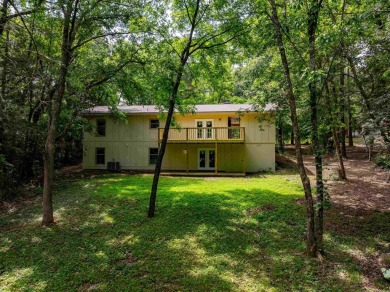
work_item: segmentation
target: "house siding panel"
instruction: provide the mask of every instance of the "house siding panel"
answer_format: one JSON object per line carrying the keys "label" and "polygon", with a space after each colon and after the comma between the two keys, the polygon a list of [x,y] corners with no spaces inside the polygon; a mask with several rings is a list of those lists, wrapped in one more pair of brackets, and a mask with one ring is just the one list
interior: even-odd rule
{"label": "house siding panel", "polygon": [[[106,147],[105,161],[119,161],[122,169],[147,170],[154,170],[154,165],[149,165],[149,148],[158,148],[158,129],[150,129],[150,119],[157,119],[156,115],[131,115],[127,117],[127,123],[121,122],[116,122],[110,117],[106,116],[106,137],[100,137],[90,133],[84,133],[84,151],[83,168],[88,169],[105,169],[106,165],[95,165],[95,147]],[[260,114],[252,113],[246,113],[241,116],[240,126],[245,128],[245,144],[218,144],[218,171],[235,172],[242,172],[245,168],[245,172],[256,172],[260,170],[275,170],[275,126],[265,121],[261,122],[261,128],[257,119]],[[162,166],[163,170],[186,170],[187,164],[185,149],[188,149],[188,170],[198,170],[198,148],[215,148],[215,144],[168,144]],[[175,115],[176,121],[182,128],[196,127],[195,119],[212,119],[215,127],[228,127],[228,117],[234,117],[238,114],[228,113],[203,113],[201,114]],[[96,124],[96,117],[90,117],[92,124]],[[164,127],[164,122],[161,122],[160,127]]]}

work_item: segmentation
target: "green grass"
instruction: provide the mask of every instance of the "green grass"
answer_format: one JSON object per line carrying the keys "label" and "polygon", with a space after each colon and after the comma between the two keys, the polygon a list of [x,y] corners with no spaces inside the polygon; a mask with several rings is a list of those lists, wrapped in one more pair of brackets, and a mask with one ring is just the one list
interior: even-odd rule
{"label": "green grass", "polygon": [[[57,183],[55,202],[57,225],[49,228],[40,227],[40,202],[29,203],[16,212],[0,215],[0,290],[30,290],[71,291],[92,289],[126,291],[157,290],[213,291],[244,290],[249,291],[276,290],[314,291],[361,290],[364,274],[349,253],[351,249],[371,253],[376,251],[385,238],[369,230],[358,237],[329,232],[325,235],[328,252],[328,263],[322,264],[305,256],[304,232],[305,212],[303,207],[293,201],[302,197],[302,192],[297,175],[270,175],[248,178],[178,178],[162,177],[160,181],[156,216],[152,220],[146,217],[151,181],[151,175],[124,176],[120,175],[103,175],[92,179]],[[378,214],[375,223],[387,219]],[[379,289],[387,285],[378,280]]]}

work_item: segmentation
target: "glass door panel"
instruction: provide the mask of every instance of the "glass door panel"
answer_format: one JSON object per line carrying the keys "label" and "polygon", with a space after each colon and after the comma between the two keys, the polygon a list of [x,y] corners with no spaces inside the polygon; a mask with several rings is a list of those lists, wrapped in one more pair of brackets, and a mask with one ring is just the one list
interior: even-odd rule
{"label": "glass door panel", "polygon": [[205,168],[206,166],[206,150],[200,150],[199,155],[199,167],[201,168]]}
{"label": "glass door panel", "polygon": [[215,168],[215,150],[213,149],[199,149],[198,152],[198,169],[203,170],[210,170]]}
{"label": "glass door panel", "polygon": [[208,164],[209,168],[214,168],[215,166],[215,150],[209,150],[209,156],[208,154],[209,158],[208,156],[209,159]]}

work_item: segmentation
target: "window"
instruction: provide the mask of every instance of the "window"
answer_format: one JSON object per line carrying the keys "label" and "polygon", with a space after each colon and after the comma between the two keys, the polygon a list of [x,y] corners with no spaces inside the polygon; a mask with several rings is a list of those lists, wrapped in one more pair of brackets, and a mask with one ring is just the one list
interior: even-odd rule
{"label": "window", "polygon": [[213,139],[215,129],[213,129],[213,124],[214,124],[213,120],[208,120],[202,119],[200,120],[195,120],[195,122],[197,129],[197,138],[200,139]]}
{"label": "window", "polygon": [[98,119],[97,122],[97,135],[100,136],[105,136],[106,134],[106,121],[103,119]]}
{"label": "window", "polygon": [[229,117],[228,120],[228,127],[231,128],[228,132],[228,138],[231,139],[240,139],[240,118],[238,117]]}
{"label": "window", "polygon": [[96,148],[96,164],[103,164],[104,166],[105,162],[105,148]]}
{"label": "window", "polygon": [[151,120],[150,121],[150,128],[153,129],[159,128],[159,120],[157,119],[153,119]]}
{"label": "window", "polygon": [[156,164],[157,162],[158,152],[158,148],[150,148],[149,151],[149,164]]}

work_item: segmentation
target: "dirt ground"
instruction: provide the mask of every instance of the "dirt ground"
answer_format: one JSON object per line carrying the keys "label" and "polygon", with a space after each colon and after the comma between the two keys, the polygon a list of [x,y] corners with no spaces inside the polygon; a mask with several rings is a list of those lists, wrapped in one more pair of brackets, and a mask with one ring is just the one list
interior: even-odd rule
{"label": "dirt ground", "polygon": [[[387,180],[389,175],[388,171],[376,166],[373,162],[369,161],[366,149],[363,144],[358,144],[353,147],[347,147],[347,159],[344,159],[344,165],[346,170],[347,180],[343,181],[338,179],[338,162],[336,157],[331,155],[323,157],[323,162],[324,168],[323,172],[326,188],[330,196],[331,208],[325,211],[325,230],[338,232],[336,233],[356,237],[364,237],[365,232],[378,233],[383,232],[390,233],[390,184]],[[388,264],[386,259],[390,258],[390,243],[386,242],[378,245],[378,250],[371,253],[360,252],[365,249],[363,245],[360,250],[351,251],[351,256],[364,272],[365,276],[363,280],[364,284],[364,290],[369,291],[379,291],[375,286],[374,282],[382,278],[380,268]],[[305,155],[304,160],[313,186],[315,186],[315,167],[314,160],[312,155]],[[378,224],[375,220],[377,214],[385,214],[384,218],[389,218],[388,223],[382,223]],[[293,160],[294,148],[288,145],[287,150],[288,155],[287,158]],[[325,265],[324,269],[332,269],[332,267]]]}
{"label": "dirt ground", "polygon": [[[356,146],[347,148],[347,157],[344,161],[347,177],[347,181],[340,181],[337,174],[338,164],[337,158],[333,156],[324,156],[324,179],[328,188],[332,203],[338,205],[348,207],[349,211],[354,211],[356,215],[369,211],[390,212],[390,184],[387,180],[389,174],[388,171],[378,167],[372,162],[368,160],[365,148],[362,144]],[[308,169],[315,174],[315,166],[312,156],[305,156],[305,162]]]}
{"label": "dirt ground", "polygon": [[[387,180],[389,175],[389,171],[376,166],[373,162],[368,160],[368,156],[364,145],[359,144],[352,147],[347,147],[347,159],[344,159],[344,164],[346,171],[347,181],[339,180],[338,175],[338,162],[336,157],[332,155],[323,156],[323,176],[325,183],[333,204],[348,207],[349,210],[354,210],[357,215],[369,211],[390,212],[390,184]],[[315,167],[313,155],[304,155],[305,166],[313,184],[315,187]],[[293,146],[287,146],[286,151],[288,155],[287,158],[282,157],[283,163],[291,163],[294,159],[294,150]]]}

